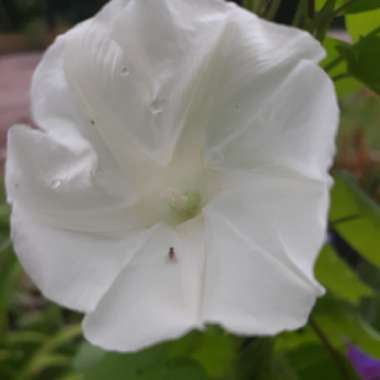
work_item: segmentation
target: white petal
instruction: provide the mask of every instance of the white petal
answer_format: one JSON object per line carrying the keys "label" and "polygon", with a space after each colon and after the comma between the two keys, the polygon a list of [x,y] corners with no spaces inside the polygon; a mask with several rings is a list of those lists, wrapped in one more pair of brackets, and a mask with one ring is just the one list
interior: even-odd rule
{"label": "white petal", "polygon": [[83,140],[76,139],[71,146],[63,145],[44,133],[21,126],[16,126],[11,129],[8,135],[8,155],[6,165],[6,183],[8,200],[13,204],[20,205],[27,210],[39,221],[48,225],[76,231],[106,234],[112,233],[120,236],[131,229],[142,228],[157,220],[158,216],[153,208],[149,209],[131,203],[134,198],[133,193],[138,192],[133,187],[133,182],[129,180],[130,186],[121,188],[126,192],[119,193],[119,189],[111,190],[101,172],[97,171],[97,158],[91,147]]}
{"label": "white petal", "polygon": [[201,74],[201,84],[196,94],[197,101],[189,112],[189,118],[188,125],[193,127],[201,124],[206,130],[207,143],[210,151],[216,151],[219,145],[235,136],[244,132],[249,126],[255,115],[268,103],[297,63],[302,60],[317,62],[325,55],[321,46],[311,35],[296,29],[266,22],[247,12],[232,6],[227,21],[216,46],[210,51],[206,66]]}
{"label": "white petal", "polygon": [[[203,241],[203,225],[200,220],[196,219],[183,226],[180,231],[175,231],[163,226],[157,226],[153,231],[150,239],[140,252],[139,251],[123,271],[99,304],[95,311],[89,314],[84,321],[84,334],[92,343],[109,350],[126,351],[133,351],[160,341],[175,338],[194,328],[199,327],[199,311],[204,258]],[[171,246],[175,251],[175,258],[171,260],[169,256]]]}
{"label": "white petal", "polygon": [[[96,17],[70,39],[66,44],[65,61],[66,78],[89,118],[96,121],[99,133],[122,163],[125,150],[120,141],[132,139],[150,157],[164,164],[170,160],[178,138],[186,129],[207,127],[211,146],[220,143],[220,136],[230,136],[230,127],[243,128],[241,120],[252,115],[272,93],[280,80],[288,73],[294,63],[302,59],[319,60],[323,55],[323,50],[317,41],[307,34],[298,30],[266,22],[237,7],[219,0],[193,1],[190,6],[186,0],[139,1],[131,0],[122,9],[117,17],[106,25],[102,21],[102,17]],[[239,116],[235,115],[239,106]]]}
{"label": "white petal", "polygon": [[218,216],[209,215],[209,230],[210,238],[208,246],[208,258],[204,310],[204,317],[207,321],[220,324],[228,330],[238,334],[251,335],[273,335],[285,330],[299,328],[305,324],[310,311],[317,296],[312,292],[300,281],[270,257],[268,253],[246,242],[225,220]]}
{"label": "white petal", "polygon": [[[84,111],[75,101],[67,82],[64,70],[63,58],[65,46],[70,39],[84,31],[88,22],[83,22],[58,37],[45,53],[33,76],[31,91],[31,103],[34,120],[39,127],[51,133],[55,133],[61,138],[65,138],[68,133],[73,134],[79,131],[88,137],[92,137],[90,121]],[[106,4],[96,16],[96,20],[104,26],[110,29],[110,26],[114,20],[126,6],[129,0],[113,0]]]}
{"label": "white petal", "polygon": [[14,208],[11,219],[12,225],[12,238],[15,250],[22,264],[34,282],[46,297],[69,308],[84,312],[88,312],[94,309],[99,299],[112,283],[123,267],[131,258],[141,245],[144,237],[144,233],[133,233],[121,240],[115,239],[107,239],[91,235],[55,229],[40,224],[30,215],[19,208]]}
{"label": "white petal", "polygon": [[216,165],[221,167],[241,170],[245,169],[249,170],[273,166],[284,167],[312,178],[323,180],[332,163],[335,146],[334,142],[338,124],[339,112],[333,85],[327,75],[313,63],[306,61],[301,61],[278,85],[276,91],[264,107],[249,119],[242,119],[247,122],[245,132],[243,127],[241,132],[227,138],[217,146],[212,147],[208,152],[208,156],[211,161],[216,157]]}
{"label": "white petal", "polygon": [[[91,127],[83,111],[76,103],[70,90],[64,73],[63,56],[66,43],[77,34],[79,34],[85,29],[87,22],[79,24],[67,32],[57,38],[45,53],[33,76],[31,91],[31,99],[32,111],[34,120],[39,127],[51,133],[56,132],[62,139],[70,132],[71,134],[79,131],[85,135],[89,134]],[[126,6],[129,0],[113,0],[106,4],[96,16],[97,21],[101,23],[105,26],[111,24],[114,20]]]}
{"label": "white petal", "polygon": [[[220,1],[212,2],[213,13],[205,11],[205,3],[200,8],[190,7],[181,1],[170,2],[166,1],[157,2],[149,0],[139,1],[131,0],[114,24],[105,28],[95,19],[87,24],[85,29],[68,42],[65,54],[65,72],[70,85],[85,109],[87,114],[99,124],[99,130],[107,144],[119,157],[123,157],[124,145],[119,141],[132,140],[137,143],[149,157],[156,159],[162,163],[168,162],[178,134],[183,126],[183,118],[195,85],[194,76],[207,56],[211,44],[215,42],[223,25],[224,13],[216,11],[224,8]],[[191,13],[184,12],[192,9]]]}
{"label": "white petal", "polygon": [[31,91],[31,101],[33,117],[36,125],[62,144],[71,147],[76,145],[84,140],[96,148],[97,168],[101,170],[104,178],[104,184],[109,188],[120,188],[126,194],[126,184],[123,180],[123,174],[114,159],[112,152],[109,152],[97,132],[91,124],[91,122],[74,100],[73,96],[68,87],[63,68],[63,53],[65,44],[70,35],[78,32],[82,26],[82,24],[64,35],[59,37],[47,51],[35,72],[33,77]]}
{"label": "white petal", "polygon": [[33,117],[36,124],[41,128],[52,133],[56,132],[59,136],[63,136],[69,132],[75,135],[77,129],[83,128],[88,122],[73,100],[72,95],[68,89],[66,79],[64,75],[62,55],[66,39],[69,35],[77,32],[82,26],[80,25],[63,36],[59,36],[46,52],[33,75],[31,90],[31,104]]}
{"label": "white petal", "polygon": [[276,178],[257,174],[252,176],[242,189],[231,189],[214,200],[205,210],[206,230],[207,269],[204,305],[204,318],[219,322],[233,331],[251,335],[273,334],[283,330],[298,328],[304,324],[317,296],[322,294],[322,289],[315,281],[312,273],[314,261],[323,241],[325,234],[328,192],[328,185],[297,178],[287,178],[279,174]]}
{"label": "white petal", "polygon": [[[146,181],[154,167],[126,140],[117,136],[110,120],[104,123],[94,119],[94,115],[90,114],[79,100],[75,98],[74,94],[68,84],[64,68],[64,53],[71,40],[84,33],[88,26],[89,22],[84,22],[58,38],[45,54],[33,77],[31,92],[32,110],[35,123],[60,143],[70,147],[84,140],[92,146],[97,158],[97,174],[101,173],[103,185],[110,191],[114,191],[131,196],[131,184],[139,184]],[[97,23],[102,25],[110,16],[118,14],[121,2],[117,1],[108,4],[98,16]],[[109,145],[110,140],[116,142],[116,146]],[[76,56],[74,64],[80,67]]]}
{"label": "white petal", "polygon": [[95,17],[97,21],[98,21],[106,25],[112,24],[115,20],[125,8],[131,0],[111,0],[101,9]]}

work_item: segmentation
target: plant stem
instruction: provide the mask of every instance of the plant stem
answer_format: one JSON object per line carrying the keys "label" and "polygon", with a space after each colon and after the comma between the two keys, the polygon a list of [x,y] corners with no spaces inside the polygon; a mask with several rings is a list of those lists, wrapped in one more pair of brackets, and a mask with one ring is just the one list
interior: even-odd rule
{"label": "plant stem", "polygon": [[[370,32],[370,33],[363,37],[364,38],[365,38],[377,35],[380,31],[380,26],[376,28]],[[355,45],[359,43],[361,41],[357,42],[356,43]]]}
{"label": "plant stem", "polygon": [[326,349],[335,363],[337,368],[341,375],[342,380],[351,380],[351,377],[346,366],[346,363],[342,359],[339,352],[335,349],[326,336],[316,321],[312,318],[310,318],[309,324],[317,336],[320,340],[322,344]]}
{"label": "plant stem", "polygon": [[330,71],[338,65],[343,61],[343,57],[341,56],[339,56],[324,67],[325,71],[329,72]]}
{"label": "plant stem", "polygon": [[348,216],[336,219],[330,222],[330,225],[333,227],[339,224],[345,223],[348,222],[359,219],[362,217],[358,214],[353,214]]}
{"label": "plant stem", "polygon": [[315,35],[318,40],[322,42],[325,38],[330,28],[332,22],[334,18],[334,11],[336,3],[336,0],[327,0],[323,6],[318,13],[315,23]]}
{"label": "plant stem", "polygon": [[350,73],[346,72],[347,73],[342,73],[332,77],[332,79],[335,83],[336,82],[340,80],[345,79],[351,76]]}
{"label": "plant stem", "polygon": [[305,2],[305,0],[300,0],[294,17],[292,23],[293,26],[300,26],[301,24],[303,13],[303,4],[301,4]]}
{"label": "plant stem", "polygon": [[348,0],[346,3],[336,9],[334,13],[334,17],[337,17],[343,15],[346,10],[358,0]]}
{"label": "plant stem", "polygon": [[313,19],[312,14],[313,16],[314,12],[315,11],[311,12],[311,5],[315,4],[310,0],[300,0],[296,12],[295,16],[293,20],[293,25],[309,31],[311,31],[311,26]]}
{"label": "plant stem", "polygon": [[269,20],[271,20],[275,19],[276,16],[278,11],[281,4],[281,0],[272,0],[266,14],[266,18]]}
{"label": "plant stem", "polygon": [[314,18],[315,12],[315,0],[309,0],[308,5],[308,16],[312,19]]}
{"label": "plant stem", "polygon": [[253,9],[254,11],[254,0],[245,0],[243,3],[245,8],[252,11]]}
{"label": "plant stem", "polygon": [[261,16],[264,8],[264,6],[266,2],[265,0],[254,0],[253,10],[257,15]]}

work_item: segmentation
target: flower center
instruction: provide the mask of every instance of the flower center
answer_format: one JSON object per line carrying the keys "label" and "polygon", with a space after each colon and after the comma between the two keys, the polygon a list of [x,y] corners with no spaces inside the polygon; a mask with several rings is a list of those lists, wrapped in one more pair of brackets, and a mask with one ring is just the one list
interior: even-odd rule
{"label": "flower center", "polygon": [[195,217],[200,211],[202,206],[202,199],[200,193],[196,191],[181,192],[173,188],[169,188],[166,197],[170,210],[177,222],[184,222]]}

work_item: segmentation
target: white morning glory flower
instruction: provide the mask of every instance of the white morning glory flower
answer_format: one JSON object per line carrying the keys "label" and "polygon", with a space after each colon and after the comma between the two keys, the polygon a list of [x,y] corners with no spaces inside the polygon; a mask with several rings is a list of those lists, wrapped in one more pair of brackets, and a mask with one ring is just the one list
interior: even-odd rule
{"label": "white morning glory flower", "polygon": [[177,337],[194,328],[201,328],[207,323],[217,323],[234,333],[246,335],[266,335],[300,327],[305,323],[316,298],[323,291],[313,278],[313,264],[324,238],[330,181],[328,169],[332,162],[338,111],[332,83],[318,65],[324,53],[319,43],[305,32],[264,21],[232,4],[219,0],[112,0],[99,14],[59,37],[46,53],[34,76],[31,95],[34,120],[41,131],[17,125],[10,130],[6,174],[8,198],[12,205],[12,236],[17,254],[32,279],[48,298],[85,314],[83,329],[88,340],[106,349],[131,351],[160,341]]}

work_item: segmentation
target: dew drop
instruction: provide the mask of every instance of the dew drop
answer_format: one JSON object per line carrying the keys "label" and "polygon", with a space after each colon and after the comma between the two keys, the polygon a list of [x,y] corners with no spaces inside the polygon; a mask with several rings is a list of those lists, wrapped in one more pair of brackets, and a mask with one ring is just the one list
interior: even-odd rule
{"label": "dew drop", "polygon": [[126,66],[124,66],[121,70],[121,75],[125,77],[126,77],[130,75],[130,72]]}
{"label": "dew drop", "polygon": [[150,106],[150,109],[153,115],[158,115],[162,113],[163,112],[163,108],[165,104],[166,100],[158,97],[159,98],[154,99]]}
{"label": "dew drop", "polygon": [[216,150],[218,151],[213,151],[210,156],[210,159],[211,163],[217,164],[221,164],[224,160],[224,155],[222,151],[220,150]]}
{"label": "dew drop", "polygon": [[62,180],[56,179],[51,182],[51,186],[54,190],[58,190],[62,185]]}

